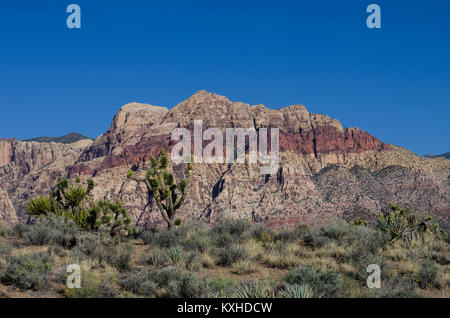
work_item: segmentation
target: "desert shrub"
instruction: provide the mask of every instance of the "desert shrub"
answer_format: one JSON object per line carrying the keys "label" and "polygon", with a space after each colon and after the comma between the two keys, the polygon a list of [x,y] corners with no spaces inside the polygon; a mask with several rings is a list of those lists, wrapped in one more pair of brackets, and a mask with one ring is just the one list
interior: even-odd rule
{"label": "desert shrub", "polygon": [[345,238],[346,244],[354,247],[354,249],[360,252],[376,254],[383,246],[385,246],[389,240],[389,236],[387,234],[362,225],[359,226],[354,226],[348,234],[349,235]]}
{"label": "desert shrub", "polygon": [[306,245],[311,247],[315,249],[320,248],[324,246],[331,241],[329,238],[323,236],[316,230],[307,234],[304,238],[304,242]]}
{"label": "desert shrub", "polygon": [[340,221],[336,223],[328,226],[323,227],[319,229],[319,234],[324,237],[331,239],[331,240],[340,241],[346,236],[353,230],[351,226],[343,221]]}
{"label": "desert shrub", "polygon": [[46,284],[48,280],[48,275],[53,265],[53,259],[48,253],[44,252],[33,254],[26,254],[18,256],[13,256],[9,258],[9,263],[4,273],[1,278],[1,282],[6,285],[12,285],[23,290],[31,289],[36,290],[42,289]]}
{"label": "desert shrub", "polygon": [[207,280],[208,287],[211,291],[211,293],[215,295],[217,297],[232,297],[234,294],[235,290],[239,287],[239,283],[234,279],[229,277],[218,277],[216,278],[211,278]]}
{"label": "desert shrub", "polygon": [[275,237],[276,236],[274,231],[265,227],[261,226],[258,227],[257,227],[252,231],[252,235],[256,240],[261,242],[264,243],[268,243],[273,241]]}
{"label": "desert shrub", "polygon": [[352,261],[353,265],[357,268],[360,274],[360,279],[365,280],[369,274],[367,272],[367,267],[372,264],[376,264],[376,265],[380,266],[381,273],[382,275],[387,272],[387,265],[382,256],[368,253],[366,254],[362,254],[357,252],[357,253],[352,254]]}
{"label": "desert shrub", "polygon": [[158,286],[159,286],[163,287],[168,285],[170,281],[174,280],[182,274],[183,270],[180,268],[173,266],[170,266],[163,268],[160,270],[153,270],[149,272],[150,278],[158,284]]}
{"label": "desert shrub", "polygon": [[185,239],[183,239],[180,243],[183,248],[187,250],[196,250],[200,252],[206,252],[211,245],[212,243],[211,237],[205,233],[198,235],[194,235]]}
{"label": "desert shrub", "polygon": [[111,298],[116,296],[117,292],[113,286],[113,277],[107,274],[102,275],[87,271],[83,273],[83,274],[80,288],[71,288],[73,289],[66,288],[64,291],[65,296],[71,298]]}
{"label": "desert shrub", "polygon": [[243,275],[252,273],[256,272],[256,266],[254,262],[247,260],[240,260],[232,264],[231,269],[232,272],[239,275]]}
{"label": "desert shrub", "polygon": [[116,268],[120,271],[125,271],[130,269],[133,249],[132,245],[128,243],[114,244],[118,241],[111,240],[111,236],[102,236],[96,233],[86,232],[80,235],[77,239],[77,245],[72,250],[72,256],[76,259],[88,259],[96,261],[100,264],[108,264]]}
{"label": "desert shrub", "polygon": [[4,236],[8,233],[8,229],[4,224],[0,223],[0,236]]}
{"label": "desert shrub", "polygon": [[441,236],[442,240],[446,242],[448,244],[450,244],[450,229],[446,229],[441,232]]}
{"label": "desert shrub", "polygon": [[307,285],[301,285],[295,284],[293,285],[288,285],[286,286],[278,292],[278,296],[282,298],[313,298],[314,293],[312,289]]}
{"label": "desert shrub", "polygon": [[52,243],[66,248],[70,248],[76,244],[76,238],[80,234],[76,225],[71,219],[64,219],[64,217],[53,215],[47,215],[34,220],[32,224],[28,226],[27,230],[23,235],[25,242],[30,245],[46,245]]}
{"label": "desert shrub", "polygon": [[244,220],[228,220],[224,222],[213,225],[215,226],[210,230],[210,234],[214,241],[216,245],[220,247],[224,247],[232,244],[238,242],[242,242],[245,238],[244,234],[251,229],[251,225],[248,221]]}
{"label": "desert shrub", "polygon": [[17,223],[12,229],[13,234],[17,236],[17,237],[21,239],[23,238],[25,233],[29,231],[29,226],[23,223]]}
{"label": "desert shrub", "polygon": [[151,276],[146,273],[141,272],[137,273],[132,273],[121,278],[118,283],[121,287],[127,291],[131,292],[136,295],[145,296],[152,296],[155,294],[158,285],[153,281],[152,282]]}
{"label": "desert shrub", "polygon": [[276,294],[275,290],[274,285],[271,281],[261,280],[259,281],[248,281],[241,283],[240,287],[235,289],[235,296],[238,298],[275,298],[275,294]]}
{"label": "desert shrub", "polygon": [[177,279],[170,282],[167,287],[167,291],[168,297],[173,298],[197,298],[209,296],[209,292],[208,287],[205,281],[198,278],[192,273],[188,272],[183,272]]}
{"label": "desert shrub", "polygon": [[131,269],[132,248],[128,245],[121,245],[113,255],[109,257],[108,262],[111,265],[115,267],[120,271],[126,271],[130,269]]}
{"label": "desert shrub", "polygon": [[243,260],[248,259],[249,256],[247,252],[244,248],[237,246],[229,246],[223,249],[216,250],[216,254],[218,258],[217,263],[219,265],[225,266],[229,266],[236,262]]}
{"label": "desert shrub", "polygon": [[76,240],[76,246],[72,249],[72,253],[78,258],[88,257],[92,257],[98,253],[99,253],[103,246],[102,238],[97,233],[84,232],[79,235]]}
{"label": "desert shrub", "polygon": [[414,277],[419,286],[424,289],[428,288],[439,287],[438,276],[439,268],[434,263],[429,261],[426,261],[421,264],[419,271],[414,275]]}
{"label": "desert shrub", "polygon": [[12,250],[10,246],[6,245],[5,245],[0,242],[0,258],[1,258],[9,254],[11,251]]}
{"label": "desert shrub", "polygon": [[415,292],[417,284],[409,279],[401,276],[395,276],[393,277],[389,277],[382,288],[378,289],[370,289],[369,296],[376,298],[417,298],[422,297]]}
{"label": "desert shrub", "polygon": [[283,278],[287,283],[292,284],[307,285],[311,287],[314,291],[315,297],[323,297],[321,296],[329,297],[336,296],[340,290],[342,286],[342,281],[339,275],[336,271],[332,270],[323,271],[320,269],[316,269],[309,265],[304,265],[291,270],[288,274],[286,274]]}
{"label": "desert shrub", "polygon": [[160,246],[159,247],[163,248],[168,248],[174,245],[178,245],[183,236],[179,228],[169,230],[167,229],[161,230],[147,230],[142,233],[140,237],[143,240],[144,244]]}
{"label": "desert shrub", "polygon": [[167,296],[173,298],[194,298],[203,297],[207,295],[209,291],[206,284],[206,281],[198,279],[194,274],[176,267],[170,266],[158,271],[155,270],[151,272],[150,279],[156,283],[160,287],[164,287],[167,292]]}

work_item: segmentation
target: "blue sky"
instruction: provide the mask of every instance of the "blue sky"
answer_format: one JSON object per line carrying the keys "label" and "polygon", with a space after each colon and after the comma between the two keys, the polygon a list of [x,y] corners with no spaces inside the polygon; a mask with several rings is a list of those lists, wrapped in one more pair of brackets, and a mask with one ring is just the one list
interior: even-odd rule
{"label": "blue sky", "polygon": [[[358,126],[386,142],[404,146],[419,154],[450,152],[449,124],[450,104],[450,0],[410,1],[398,0],[294,1],[234,0],[220,1],[114,1],[0,1],[0,137],[16,137],[20,139],[44,135],[57,137],[73,130],[95,138],[107,129],[114,114],[123,104],[134,101],[172,107],[202,88],[226,96],[231,100],[277,108],[292,104],[304,104],[312,112],[323,113],[339,119],[346,127]],[[71,3],[79,4],[82,11],[82,29],[72,31],[66,27],[66,6]],[[375,2],[381,6],[382,29],[366,28],[366,6]]]}

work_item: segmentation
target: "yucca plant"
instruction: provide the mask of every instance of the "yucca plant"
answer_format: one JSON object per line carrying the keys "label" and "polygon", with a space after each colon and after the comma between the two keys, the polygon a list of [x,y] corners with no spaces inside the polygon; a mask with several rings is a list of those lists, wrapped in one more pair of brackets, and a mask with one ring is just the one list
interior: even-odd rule
{"label": "yucca plant", "polygon": [[241,287],[235,290],[235,296],[238,298],[275,298],[275,292],[273,288],[269,283],[262,281],[249,281],[242,284]]}
{"label": "yucca plant", "polygon": [[168,247],[167,254],[168,258],[171,260],[174,265],[176,265],[180,263],[183,259],[184,253],[182,249],[178,246],[173,246],[169,248]]}
{"label": "yucca plant", "polygon": [[279,295],[282,298],[312,298],[314,297],[314,293],[312,289],[307,285],[303,285],[296,284],[292,285],[287,285],[284,289],[280,290]]}
{"label": "yucca plant", "polygon": [[378,229],[389,234],[391,238],[387,245],[391,244],[400,239],[407,243],[412,241],[421,237],[426,233],[435,233],[438,231],[439,225],[434,219],[434,215],[430,214],[424,217],[420,217],[412,214],[409,208],[401,208],[394,204],[390,204],[390,213],[380,213],[377,225]]}

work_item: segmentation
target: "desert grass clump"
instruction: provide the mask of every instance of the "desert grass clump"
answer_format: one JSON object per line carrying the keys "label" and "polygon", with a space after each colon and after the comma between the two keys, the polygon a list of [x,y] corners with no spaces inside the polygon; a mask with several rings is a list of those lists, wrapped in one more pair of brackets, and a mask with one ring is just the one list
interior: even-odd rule
{"label": "desert grass clump", "polygon": [[201,256],[203,267],[210,269],[214,268],[216,266],[217,260],[214,256],[207,252],[204,253],[203,252]]}
{"label": "desert grass clump", "polygon": [[40,290],[48,283],[48,276],[54,264],[53,258],[46,252],[39,252],[41,253],[29,254],[25,254],[17,256],[11,256],[9,259],[9,263],[5,271],[0,279],[1,282],[6,285],[12,285],[22,290],[26,290],[30,289],[35,290]]}
{"label": "desert grass clump", "polygon": [[157,248],[156,248],[150,251],[148,256],[146,257],[145,262],[153,267],[157,268],[161,266],[165,266],[168,265],[167,262],[167,255],[161,249]]}
{"label": "desert grass clump", "polygon": [[236,274],[240,275],[244,275],[256,272],[256,266],[254,262],[247,260],[239,260],[231,265],[231,271]]}
{"label": "desert grass clump", "polygon": [[192,251],[187,254],[185,258],[185,266],[189,271],[196,272],[200,271],[203,267],[203,262],[202,255],[200,252],[196,251]]}

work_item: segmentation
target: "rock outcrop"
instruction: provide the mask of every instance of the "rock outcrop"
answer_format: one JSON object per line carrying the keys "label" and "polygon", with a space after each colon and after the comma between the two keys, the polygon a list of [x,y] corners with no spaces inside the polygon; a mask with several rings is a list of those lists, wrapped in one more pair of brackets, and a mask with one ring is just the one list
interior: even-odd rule
{"label": "rock outcrop", "polygon": [[[181,218],[201,218],[209,222],[222,218],[245,218],[275,227],[288,227],[300,222],[319,224],[338,218],[350,219],[359,216],[371,220],[390,202],[437,214],[441,222],[448,222],[450,203],[450,161],[443,158],[429,159],[418,156],[403,148],[385,144],[373,136],[357,128],[343,128],[339,121],[324,115],[310,113],[303,105],[294,105],[278,109],[269,109],[261,105],[250,106],[244,103],[230,101],[225,97],[201,91],[171,109],[135,103],[124,105],[115,116],[109,130],[93,142],[87,141],[82,145],[60,145],[50,144],[41,146],[13,141],[0,141],[0,180],[2,185],[9,182],[15,185],[3,186],[20,220],[24,215],[23,204],[30,196],[47,190],[59,175],[85,178],[92,177],[97,185],[92,199],[120,199],[136,223],[142,225],[157,224],[163,222],[154,202],[148,202],[147,193],[141,186],[125,177],[129,168],[137,171],[148,167],[150,157],[165,149],[169,152],[175,142],[170,139],[171,131],[177,127],[193,128],[193,120],[202,120],[204,129],[209,127],[228,128],[280,128],[280,163],[278,171],[271,175],[261,175],[259,164],[197,164],[194,168],[193,182],[188,199],[180,211]],[[179,178],[183,170],[181,166],[172,166]]]}

